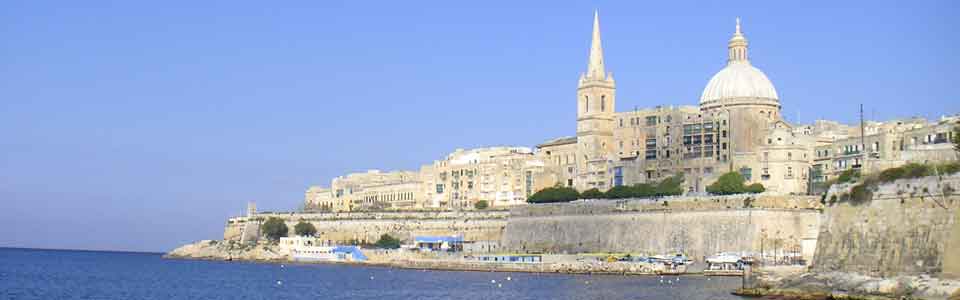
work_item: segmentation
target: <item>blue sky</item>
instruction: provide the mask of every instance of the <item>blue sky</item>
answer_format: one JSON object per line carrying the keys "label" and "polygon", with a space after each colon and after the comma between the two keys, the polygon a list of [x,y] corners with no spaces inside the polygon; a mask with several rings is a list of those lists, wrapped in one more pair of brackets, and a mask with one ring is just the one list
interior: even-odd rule
{"label": "blue sky", "polygon": [[527,146],[575,131],[575,82],[586,67],[593,10],[600,9],[606,64],[618,82],[618,110],[664,105],[694,105],[708,79],[723,66],[736,15],[742,17],[753,63],[766,72],[777,88],[788,120],[806,122],[822,118],[854,123],[859,102],[865,104],[867,118],[928,117],[959,112],[958,5],[956,1],[622,1],[586,1],[578,3],[498,1],[375,2],[289,1],[272,3],[244,1],[7,1],[0,5],[0,225],[0,246],[161,251],[195,240],[220,238],[226,217],[239,214],[247,201],[256,201],[262,210],[290,210],[301,204],[303,189],[312,184],[327,184],[336,175],[368,169],[414,169],[457,148],[499,145]]}

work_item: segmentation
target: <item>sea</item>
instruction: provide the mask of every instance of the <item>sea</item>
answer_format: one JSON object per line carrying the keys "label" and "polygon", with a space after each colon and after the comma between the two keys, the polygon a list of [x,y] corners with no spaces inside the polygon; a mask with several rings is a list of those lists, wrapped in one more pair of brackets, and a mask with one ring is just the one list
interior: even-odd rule
{"label": "sea", "polygon": [[146,253],[0,248],[0,299],[495,299],[502,300],[533,299],[743,299],[729,293],[742,284],[738,277],[582,275],[415,270],[335,264],[285,264],[164,259],[161,253]]}

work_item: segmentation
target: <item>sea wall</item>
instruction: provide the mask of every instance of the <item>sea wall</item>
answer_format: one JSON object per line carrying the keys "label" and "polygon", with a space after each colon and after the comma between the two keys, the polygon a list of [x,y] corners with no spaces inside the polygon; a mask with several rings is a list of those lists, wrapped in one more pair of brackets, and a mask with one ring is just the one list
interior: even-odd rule
{"label": "sea wall", "polygon": [[602,252],[636,252],[658,254],[681,252],[698,259],[724,251],[736,251],[763,252],[770,256],[796,253],[812,260],[819,224],[819,205],[817,197],[790,196],[739,195],[722,197],[686,197],[657,200],[586,201],[563,204],[531,205],[513,209],[501,243],[503,249],[522,252],[573,253]]}
{"label": "sea wall", "polygon": [[[873,196],[872,200],[855,205],[846,200],[832,204],[825,211],[814,262],[814,270],[818,272],[840,271],[879,276],[928,274],[945,274],[955,276],[960,273],[960,224],[958,214],[960,203],[956,190],[960,189],[960,174],[943,177],[934,176],[915,179],[900,180],[871,189]],[[851,186],[838,186],[831,190],[826,199],[843,199]]]}
{"label": "sea wall", "polygon": [[351,241],[373,243],[383,234],[389,234],[406,242],[411,242],[414,236],[427,235],[463,235],[465,239],[476,241],[492,241],[500,239],[507,222],[508,211],[423,212],[416,212],[361,212],[339,213],[262,213],[251,216],[232,218],[227,222],[224,231],[224,240],[256,240],[249,235],[259,235],[259,224],[269,218],[274,217],[282,219],[286,222],[290,235],[294,235],[293,228],[300,220],[312,223],[317,229],[319,239],[336,244],[347,243]]}

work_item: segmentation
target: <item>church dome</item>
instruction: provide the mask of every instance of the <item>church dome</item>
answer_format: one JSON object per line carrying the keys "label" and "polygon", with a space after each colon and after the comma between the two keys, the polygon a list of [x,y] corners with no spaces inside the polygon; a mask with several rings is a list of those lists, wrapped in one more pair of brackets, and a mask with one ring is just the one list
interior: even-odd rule
{"label": "church dome", "polygon": [[729,64],[724,68],[712,77],[704,89],[700,99],[701,103],[731,99],[761,98],[771,100],[778,100],[778,96],[773,84],[762,71],[754,67],[747,62],[735,62]]}
{"label": "church dome", "polygon": [[777,102],[779,98],[773,84],[762,71],[751,65],[747,55],[748,43],[741,31],[739,17],[738,19],[735,33],[728,43],[728,62],[726,66],[712,77],[704,89],[700,99],[701,105],[708,104],[721,104],[721,102],[752,102],[752,100],[759,100],[766,103]]}

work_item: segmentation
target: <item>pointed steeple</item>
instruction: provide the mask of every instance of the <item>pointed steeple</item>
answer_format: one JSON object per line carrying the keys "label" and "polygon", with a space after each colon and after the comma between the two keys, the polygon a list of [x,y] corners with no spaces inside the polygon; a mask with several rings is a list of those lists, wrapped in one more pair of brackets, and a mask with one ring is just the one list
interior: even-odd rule
{"label": "pointed steeple", "polygon": [[598,10],[595,10],[595,13],[593,26],[592,41],[589,57],[588,69],[587,72],[586,77],[592,79],[603,80],[605,77],[605,70],[600,32]]}
{"label": "pointed steeple", "polygon": [[749,63],[748,54],[748,43],[743,33],[742,35],[740,18],[736,17],[736,24],[735,33],[728,43],[728,64],[733,63]]}

